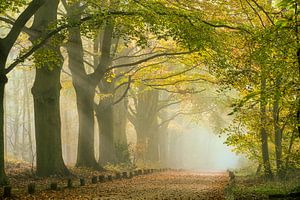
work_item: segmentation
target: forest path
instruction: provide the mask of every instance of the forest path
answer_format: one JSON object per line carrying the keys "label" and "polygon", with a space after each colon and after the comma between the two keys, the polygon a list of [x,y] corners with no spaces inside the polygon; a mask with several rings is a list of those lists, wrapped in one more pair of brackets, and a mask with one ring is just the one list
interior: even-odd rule
{"label": "forest path", "polygon": [[166,172],[159,172],[151,174],[133,177],[132,179],[126,179],[116,180],[104,183],[92,184],[74,189],[65,189],[62,191],[47,191],[39,193],[35,198],[36,199],[42,198],[53,199],[116,199],[120,200],[125,199],[166,199],[189,200],[196,199],[202,200],[211,199],[220,200],[225,199],[224,194],[224,188],[228,181],[228,177],[227,173],[204,173],[180,171],[168,171]]}

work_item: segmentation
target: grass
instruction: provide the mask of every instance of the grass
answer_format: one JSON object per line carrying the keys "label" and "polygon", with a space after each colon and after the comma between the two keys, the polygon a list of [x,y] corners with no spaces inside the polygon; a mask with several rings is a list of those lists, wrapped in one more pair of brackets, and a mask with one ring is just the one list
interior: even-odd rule
{"label": "grass", "polygon": [[268,199],[269,195],[277,194],[281,194],[286,195],[291,192],[300,190],[300,176],[296,176],[287,180],[278,181],[280,180],[269,181],[266,181],[260,177],[250,176],[238,176],[236,179],[235,183],[229,185],[226,189],[227,199],[243,200],[260,199]]}

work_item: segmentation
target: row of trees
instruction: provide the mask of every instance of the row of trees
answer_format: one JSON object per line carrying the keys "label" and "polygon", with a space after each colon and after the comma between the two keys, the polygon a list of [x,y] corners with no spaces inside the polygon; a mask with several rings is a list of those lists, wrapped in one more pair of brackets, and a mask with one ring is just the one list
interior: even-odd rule
{"label": "row of trees", "polygon": [[[299,30],[298,32],[299,21],[298,17],[299,11],[299,6],[297,1],[283,1],[279,2],[267,1],[242,1],[233,7],[242,14],[239,15],[229,16],[245,28],[244,32],[239,32],[233,37],[229,33],[226,38],[226,47],[218,52],[218,57],[213,56],[214,64],[212,70],[219,78],[224,86],[228,86],[238,91],[240,95],[233,104],[234,122],[227,128],[222,131],[229,136],[226,143],[235,147],[236,152],[244,154],[259,164],[258,173],[262,165],[263,167],[265,176],[269,179],[274,178],[274,171],[279,178],[283,178],[290,169],[299,168],[299,141],[296,136],[299,135],[299,52]],[[232,45],[228,45],[229,40]]]}
{"label": "row of trees", "polygon": [[[196,29],[203,28],[203,32],[214,30],[206,27],[190,25],[186,27],[178,21],[188,21],[185,15],[179,14],[179,9],[169,8],[159,2],[155,3],[156,8],[152,8],[153,3],[121,2],[121,1],[101,3],[89,1],[60,1],[45,1],[33,0],[26,6],[27,1],[3,2],[2,14],[9,14],[9,10],[16,11],[25,7],[16,20],[9,17],[0,18],[10,26],[5,37],[1,39],[2,93],[2,108],[3,108],[4,87],[7,81],[7,75],[13,68],[32,55],[36,73],[32,89],[34,108],[36,151],[36,173],[40,176],[46,176],[54,174],[64,175],[69,174],[62,157],[60,106],[60,77],[63,64],[62,47],[66,49],[68,65],[72,76],[72,81],[76,96],[79,123],[78,146],[76,167],[90,167],[101,170],[101,164],[117,161],[116,149],[114,147],[114,131],[119,130],[117,134],[120,139],[120,143],[126,144],[125,138],[126,115],[118,119],[120,123],[114,128],[115,117],[121,110],[127,115],[128,102],[124,98],[131,84],[149,80],[134,79],[134,75],[152,65],[139,67],[142,64],[161,57],[174,57],[190,53],[199,47],[192,40]],[[141,158],[154,161],[158,159],[158,135],[154,136],[150,135],[156,132],[158,128],[165,129],[168,120],[163,120],[165,116],[158,122],[158,112],[166,106],[158,107],[158,92],[150,91],[139,92],[138,98],[134,100],[136,112],[131,112],[130,116],[138,133],[138,142],[144,149],[147,145],[149,155],[139,157]],[[9,60],[10,52],[22,31],[27,34],[29,39],[33,45],[28,50],[23,49],[18,57],[13,61]],[[188,48],[167,48],[157,45],[150,49],[151,43],[156,44],[155,40],[150,37],[168,40],[171,36],[184,46],[192,46]],[[96,113],[100,136],[100,159],[96,162],[94,148],[94,117]],[[5,184],[3,127],[4,113],[2,109],[1,143],[1,182]],[[86,55],[82,40],[83,36],[93,42],[93,51],[90,57]],[[146,122],[140,120],[151,120],[149,133],[144,133],[140,126]],[[149,119],[144,119],[143,114],[149,105]],[[62,9],[64,13],[59,17],[57,9]],[[28,21],[34,16],[31,26],[27,27]],[[176,77],[178,74],[170,73],[169,77]],[[153,12],[158,8],[162,8],[160,13]],[[113,105],[124,103],[117,109]],[[187,27],[193,35],[187,35]],[[147,97],[154,101],[148,101]],[[180,71],[179,75],[185,73]]]}
{"label": "row of trees", "polygon": [[[76,166],[101,169],[104,164],[128,161],[128,155],[120,155],[115,144],[127,147],[126,132],[127,117],[134,126],[137,136],[136,155],[135,160],[155,162],[166,159],[167,151],[167,130],[169,122],[179,115],[192,114],[187,112],[179,112],[170,116],[163,109],[190,99],[189,95],[201,92],[197,83],[207,82],[235,89],[241,96],[234,105],[235,122],[225,132],[229,134],[227,144],[236,146],[236,150],[263,164],[266,176],[273,177],[268,140],[274,141],[278,177],[282,176],[284,169],[292,163],[298,163],[293,146],[297,144],[296,132],[299,127],[299,93],[297,89],[299,81],[299,71],[298,5],[297,1],[287,0],[282,1],[281,7],[275,6],[275,2],[260,0],[242,0],[238,2],[182,1],[99,1],[88,0],[74,1],[58,0],[6,1],[1,2],[1,20],[10,26],[4,29],[5,36],[0,39],[0,95],[1,102],[0,117],[0,172],[1,183],[5,183],[4,162],[4,109],[4,89],[7,82],[7,74],[26,59],[32,56],[32,62],[36,69],[36,74],[32,90],[34,109],[36,148],[36,171],[39,176],[69,173],[62,158],[60,105],[61,73],[65,60],[68,68],[65,72],[71,76],[75,91],[78,116],[78,142]],[[28,49],[21,49],[20,55],[11,60],[13,47],[23,33],[27,35],[33,45]],[[95,115],[99,130],[99,160],[95,160]],[[12,11],[21,13],[15,20],[8,15]],[[282,150],[286,142],[289,143],[287,151]],[[34,15],[31,27],[27,26]],[[283,155],[286,159],[286,165],[283,164]],[[126,98],[129,92],[131,99]],[[255,154],[258,149],[261,155]]]}

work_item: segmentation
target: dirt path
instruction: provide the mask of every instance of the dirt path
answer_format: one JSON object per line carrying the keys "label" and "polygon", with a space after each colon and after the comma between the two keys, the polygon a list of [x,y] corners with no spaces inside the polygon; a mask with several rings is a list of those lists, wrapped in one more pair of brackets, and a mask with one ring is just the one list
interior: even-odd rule
{"label": "dirt path", "polygon": [[33,196],[26,196],[21,199],[96,199],[116,199],[120,200],[125,199],[183,199],[204,199],[202,200],[211,199],[219,200],[224,199],[224,188],[228,181],[227,173],[204,173],[171,171],[169,172],[162,172],[139,176],[129,179],[116,180],[109,182],[94,184],[88,184],[87,186],[79,187],[72,189],[64,189],[61,191],[43,191],[38,193]]}

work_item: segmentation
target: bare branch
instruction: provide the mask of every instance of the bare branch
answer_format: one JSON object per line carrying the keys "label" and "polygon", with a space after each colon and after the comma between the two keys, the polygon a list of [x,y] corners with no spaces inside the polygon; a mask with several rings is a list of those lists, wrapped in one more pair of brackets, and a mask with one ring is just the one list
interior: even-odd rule
{"label": "bare branch", "polygon": [[159,111],[172,105],[175,105],[180,103],[184,100],[178,100],[180,101],[171,102],[171,103],[160,106],[157,110]]}
{"label": "bare branch", "polygon": [[174,56],[188,54],[192,53],[194,51],[189,51],[187,52],[176,52],[170,53],[166,52],[157,54],[152,56],[150,56],[144,59],[142,59],[138,61],[130,63],[122,64],[113,66],[109,68],[108,67],[106,71],[109,71],[113,69],[118,68],[127,67],[137,65],[148,61],[159,57],[170,56]]}
{"label": "bare branch", "polygon": [[128,84],[126,89],[122,95],[118,100],[113,103],[113,105],[117,104],[122,101],[123,98],[125,98],[130,88],[131,84],[131,76],[129,76],[128,79]]}
{"label": "bare branch", "polygon": [[27,22],[35,13],[45,2],[45,0],[33,0],[28,6],[20,15],[16,20],[12,28],[8,34],[4,39],[6,46],[7,51],[9,51],[14,44],[23,28]]}
{"label": "bare branch", "polygon": [[274,22],[269,15],[262,6],[257,3],[257,1],[253,0],[250,1],[254,2],[257,7],[262,10],[268,19],[272,24],[273,25],[275,25]]}

